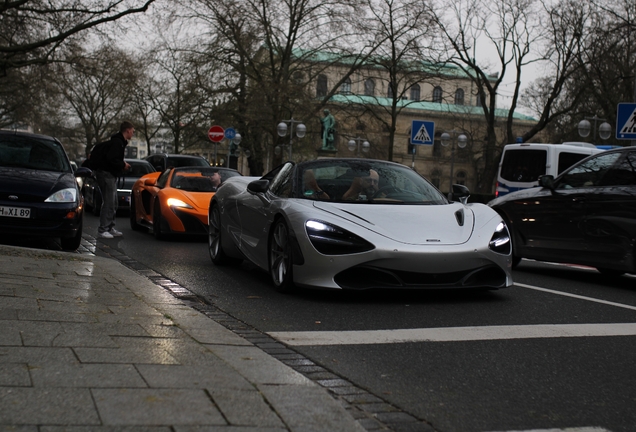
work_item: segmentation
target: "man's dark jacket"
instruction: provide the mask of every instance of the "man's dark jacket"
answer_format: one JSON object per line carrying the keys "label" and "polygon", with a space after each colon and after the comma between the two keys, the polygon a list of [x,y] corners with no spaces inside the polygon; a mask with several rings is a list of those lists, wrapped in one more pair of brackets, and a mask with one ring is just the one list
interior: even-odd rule
{"label": "man's dark jacket", "polygon": [[123,134],[120,132],[111,136],[110,140],[106,145],[104,156],[101,160],[97,161],[91,160],[91,165],[93,169],[106,171],[117,177],[123,175],[125,164],[124,160],[125,154],[125,148],[128,143],[128,141],[124,139]]}

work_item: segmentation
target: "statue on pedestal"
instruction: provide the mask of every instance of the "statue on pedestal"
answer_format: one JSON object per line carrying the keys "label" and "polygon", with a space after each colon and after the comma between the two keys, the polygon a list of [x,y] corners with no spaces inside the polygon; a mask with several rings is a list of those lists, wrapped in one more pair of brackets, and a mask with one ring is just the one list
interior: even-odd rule
{"label": "statue on pedestal", "polygon": [[335,119],[328,109],[324,109],[323,113],[324,116],[321,120],[322,127],[321,131],[322,141],[322,150],[326,150],[335,151],[335,134],[336,130],[335,129],[336,123]]}

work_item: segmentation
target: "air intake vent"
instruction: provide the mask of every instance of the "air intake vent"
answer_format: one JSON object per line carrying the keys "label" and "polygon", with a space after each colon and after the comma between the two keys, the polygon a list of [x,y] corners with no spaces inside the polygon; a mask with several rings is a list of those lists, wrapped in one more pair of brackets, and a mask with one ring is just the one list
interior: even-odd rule
{"label": "air intake vent", "polygon": [[465,217],[464,215],[464,211],[465,210],[461,209],[457,211],[456,210],[455,215],[456,219],[459,226],[463,226]]}

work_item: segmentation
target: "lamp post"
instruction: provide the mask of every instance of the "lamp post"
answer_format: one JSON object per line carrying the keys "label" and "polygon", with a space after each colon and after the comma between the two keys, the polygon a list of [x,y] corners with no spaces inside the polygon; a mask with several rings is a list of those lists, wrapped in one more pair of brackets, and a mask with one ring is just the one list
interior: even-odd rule
{"label": "lamp post", "polygon": [[[302,122],[298,120],[294,120],[292,116],[292,118],[288,120],[282,120],[277,126],[277,131],[279,136],[283,137],[287,135],[288,127],[289,122],[290,136],[290,140],[288,145],[288,157],[290,161],[292,158],[292,148],[294,129],[294,125],[296,124],[295,130],[297,138],[303,138],[306,133],[306,126]],[[281,146],[276,146],[275,151],[276,155],[279,155],[281,151]]]}
{"label": "lamp post", "polygon": [[235,152],[240,149],[239,145],[241,141],[242,137],[239,133],[236,133],[233,139],[229,140],[229,145],[227,161],[227,168],[231,167],[230,166],[230,160],[231,156],[235,155]]}
{"label": "lamp post", "polygon": [[[455,148],[455,144],[460,148],[465,148],[468,140],[466,135],[463,133],[457,136],[458,131],[453,130],[449,132],[453,134],[452,138],[448,131],[443,133],[440,138],[442,146],[446,147],[451,145],[451,165],[450,170],[449,193],[448,195],[450,200],[452,200],[452,190],[453,178],[454,164]],[[454,139],[456,136],[456,140]]]}
{"label": "lamp post", "polygon": [[367,140],[363,140],[363,138],[357,137],[356,138],[349,140],[347,146],[350,151],[356,151],[356,157],[361,157],[361,152],[368,153],[370,149],[370,144]]}
{"label": "lamp post", "polygon": [[578,132],[580,136],[584,138],[590,135],[591,129],[591,125],[589,120],[594,120],[594,133],[592,139],[596,141],[597,129],[597,124],[600,120],[604,122],[598,127],[598,134],[601,139],[605,140],[609,138],[612,132],[611,125],[604,119],[597,117],[595,114],[594,117],[585,117],[585,119],[580,121],[578,125]]}

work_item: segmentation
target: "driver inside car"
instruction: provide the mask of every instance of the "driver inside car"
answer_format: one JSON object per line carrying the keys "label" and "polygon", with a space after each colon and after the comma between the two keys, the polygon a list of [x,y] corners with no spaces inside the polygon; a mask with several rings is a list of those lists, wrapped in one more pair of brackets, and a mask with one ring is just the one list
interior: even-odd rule
{"label": "driver inside car", "polygon": [[374,198],[379,188],[379,175],[377,171],[370,169],[367,176],[361,177],[354,177],[350,188],[343,194],[342,199],[345,200],[366,200]]}

